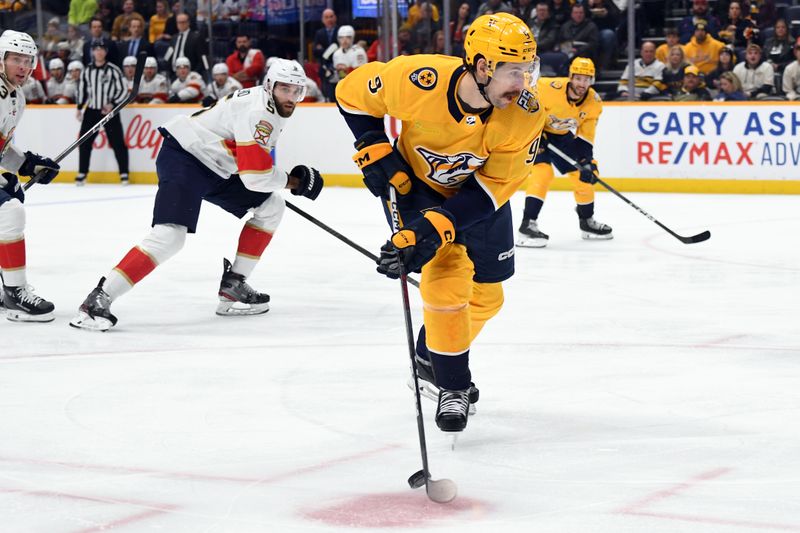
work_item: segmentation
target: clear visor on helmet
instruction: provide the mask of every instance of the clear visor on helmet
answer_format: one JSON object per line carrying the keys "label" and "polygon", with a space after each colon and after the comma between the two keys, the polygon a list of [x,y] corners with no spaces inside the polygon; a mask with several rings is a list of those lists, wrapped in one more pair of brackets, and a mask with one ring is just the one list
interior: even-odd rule
{"label": "clear visor on helmet", "polygon": [[283,101],[289,101],[297,103],[305,99],[306,89],[305,85],[299,85],[282,82],[277,82],[274,84],[273,93],[274,97]]}
{"label": "clear visor on helmet", "polygon": [[36,64],[34,56],[7,51],[3,55],[2,60],[0,60],[1,73],[14,84],[18,83],[10,78],[16,75],[22,67],[22,72],[25,76],[25,82],[31,74]]}
{"label": "clear visor on helmet", "polygon": [[538,81],[540,70],[540,62],[537,56],[533,61],[522,63],[504,63],[499,67],[494,69],[492,76],[492,80],[505,84],[509,84],[524,83],[533,86]]}

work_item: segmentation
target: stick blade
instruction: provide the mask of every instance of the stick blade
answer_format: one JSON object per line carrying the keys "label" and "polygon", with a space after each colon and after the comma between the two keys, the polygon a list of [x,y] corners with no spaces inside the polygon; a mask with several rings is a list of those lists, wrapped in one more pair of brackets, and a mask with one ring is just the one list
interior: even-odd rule
{"label": "stick blade", "polygon": [[456,484],[451,479],[444,479],[436,480],[428,479],[426,486],[426,491],[430,500],[437,503],[448,503],[452,501],[456,498],[458,492]]}
{"label": "stick blade", "polygon": [[682,242],[688,244],[692,244],[702,242],[710,239],[711,235],[710,231],[707,230],[699,234],[689,237],[685,237],[681,238]]}

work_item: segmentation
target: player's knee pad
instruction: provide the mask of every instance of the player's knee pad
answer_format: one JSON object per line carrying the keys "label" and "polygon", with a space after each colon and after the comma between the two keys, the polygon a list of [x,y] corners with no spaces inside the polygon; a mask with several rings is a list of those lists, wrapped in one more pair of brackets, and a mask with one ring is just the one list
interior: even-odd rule
{"label": "player's knee pad", "polygon": [[285,202],[282,196],[277,193],[273,193],[260,205],[253,209],[253,217],[248,223],[258,227],[268,232],[273,233],[278,227],[286,210]]}
{"label": "player's knee pad", "polygon": [[163,263],[178,252],[184,245],[187,232],[187,227],[175,224],[156,224],[142,242],[140,248],[151,256],[159,264]]}
{"label": "player's knee pad", "polygon": [[26,218],[23,204],[18,199],[14,198],[0,205],[0,240],[12,240],[21,237],[24,233]]}
{"label": "player's knee pad", "polygon": [[526,192],[526,196],[534,196],[544,200],[551,184],[554,178],[554,171],[552,165],[548,163],[540,163],[534,165],[527,180]]}
{"label": "player's knee pad", "polygon": [[469,303],[472,295],[474,267],[463,245],[453,244],[440,251],[434,259],[423,268],[420,290],[424,306],[424,316],[428,346],[430,350],[443,354],[461,353],[469,348],[470,338],[470,314]]}
{"label": "player's knee pad", "polygon": [[579,180],[580,173],[576,171],[568,173],[567,175],[573,184],[575,200],[577,204],[582,205],[592,203],[595,197],[595,192],[592,185]]}
{"label": "player's knee pad", "polygon": [[473,289],[473,295],[470,301],[471,313],[472,320],[480,320],[487,321],[496,315],[502,307],[504,300],[504,294],[501,282],[496,283],[475,283]]}
{"label": "player's knee pad", "polygon": [[475,283],[473,290],[473,294],[470,304],[470,314],[471,326],[470,333],[472,342],[480,332],[485,324],[499,312],[502,307],[504,301],[504,297],[502,283]]}

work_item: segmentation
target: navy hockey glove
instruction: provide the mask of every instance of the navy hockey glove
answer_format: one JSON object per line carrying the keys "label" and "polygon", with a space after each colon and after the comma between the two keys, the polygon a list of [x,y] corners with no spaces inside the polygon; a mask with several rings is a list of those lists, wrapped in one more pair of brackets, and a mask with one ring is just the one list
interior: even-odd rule
{"label": "navy hockey glove", "polygon": [[289,175],[298,179],[299,183],[298,187],[291,189],[292,194],[305,196],[314,201],[319,195],[323,186],[323,179],[319,172],[314,168],[302,165],[298,165],[293,168]]}
{"label": "navy hockey glove", "polygon": [[[434,208],[425,211],[423,217],[403,227],[391,237],[390,243],[399,253],[395,263],[402,259],[406,272],[417,272],[434,257],[438,250],[454,241],[455,235],[454,219],[448,211],[440,208]],[[378,271],[391,278],[394,268],[388,261],[383,263],[379,260],[379,266]],[[384,251],[382,247],[381,259],[384,257]],[[397,270],[399,275],[399,264]]]}
{"label": "navy hockey glove", "polygon": [[599,177],[599,173],[596,161],[584,158],[579,161],[580,181],[590,184],[596,184]]}
{"label": "navy hockey glove", "polygon": [[391,279],[398,279],[400,274],[399,269],[399,256],[397,248],[395,248],[391,241],[387,241],[380,249],[380,256],[377,260],[377,271]]}
{"label": "navy hockey glove", "polygon": [[24,176],[34,176],[38,171],[43,171],[41,176],[38,181],[40,184],[48,184],[56,177],[61,167],[53,160],[28,151],[24,153],[25,158],[23,163],[18,170],[18,174]]}
{"label": "navy hockey glove", "polygon": [[352,158],[363,174],[366,187],[377,197],[387,197],[389,184],[393,185],[400,195],[408,194],[411,189],[411,179],[406,172],[406,168],[401,158],[394,150],[386,134],[382,131],[370,131],[361,136],[354,145],[358,152]]}

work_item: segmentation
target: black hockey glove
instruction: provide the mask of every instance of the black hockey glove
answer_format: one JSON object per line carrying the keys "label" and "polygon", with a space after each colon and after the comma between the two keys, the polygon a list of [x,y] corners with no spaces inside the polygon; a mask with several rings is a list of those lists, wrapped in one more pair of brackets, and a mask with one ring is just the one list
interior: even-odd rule
{"label": "black hockey glove", "polygon": [[289,175],[298,179],[300,183],[297,188],[291,189],[292,194],[305,196],[314,201],[319,195],[322,189],[324,180],[318,171],[314,168],[302,165],[298,165],[293,168]]}
{"label": "black hockey glove", "polygon": [[217,99],[211,96],[208,96],[204,97],[201,103],[202,107],[209,107],[216,103]]}
{"label": "black hockey glove", "polygon": [[595,161],[584,158],[579,161],[580,181],[590,184],[596,184],[599,177],[599,172]]}
{"label": "black hockey glove", "polygon": [[400,274],[399,269],[399,257],[397,248],[395,248],[391,241],[387,241],[380,249],[380,256],[377,260],[377,271],[391,279],[398,279]]}
{"label": "black hockey glove", "polygon": [[399,276],[399,267],[398,262],[402,259],[406,272],[417,272],[434,257],[438,250],[454,241],[455,235],[454,219],[450,213],[440,208],[434,208],[425,211],[423,217],[405,226],[393,235],[387,245],[391,244],[399,253],[393,266],[388,253],[384,253],[385,244],[380,257],[378,271],[390,278],[396,278],[395,269]]}
{"label": "black hockey glove", "polygon": [[182,103],[181,99],[180,98],[176,93],[168,98],[167,103]]}
{"label": "black hockey glove", "polygon": [[394,150],[384,131],[370,131],[361,136],[354,145],[358,152],[352,158],[364,176],[364,183],[373,195],[386,198],[388,194],[388,185],[392,184],[400,195],[408,194],[411,189],[411,179],[406,172],[406,168],[401,158]]}
{"label": "black hockey glove", "polygon": [[25,152],[25,160],[18,170],[18,174],[24,176],[34,176],[38,171],[43,171],[41,176],[38,181],[40,184],[48,184],[56,177],[61,167],[53,160],[28,151],[29,152]]}

